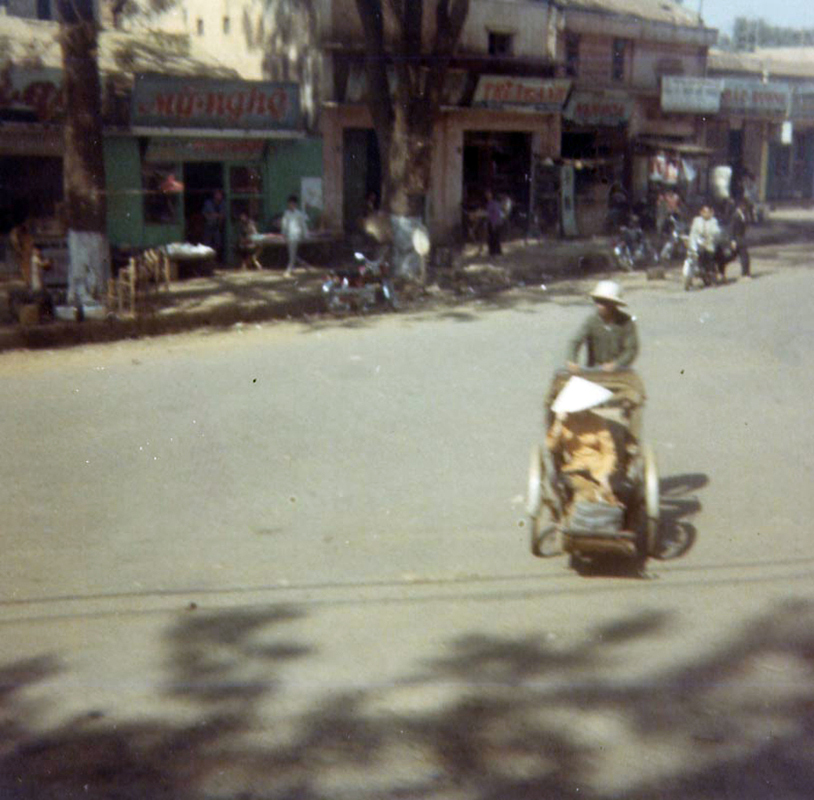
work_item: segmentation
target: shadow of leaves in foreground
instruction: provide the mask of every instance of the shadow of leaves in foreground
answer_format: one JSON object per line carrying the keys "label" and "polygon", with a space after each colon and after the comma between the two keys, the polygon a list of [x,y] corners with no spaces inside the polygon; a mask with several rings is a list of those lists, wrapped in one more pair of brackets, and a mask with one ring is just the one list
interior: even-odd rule
{"label": "shadow of leaves in foreground", "polygon": [[184,618],[168,631],[168,700],[182,700],[196,710],[193,723],[112,721],[96,716],[72,720],[51,731],[39,732],[35,712],[21,697],[30,686],[54,674],[51,662],[21,662],[0,672],[2,717],[16,722],[4,728],[0,758],[0,797],[9,800],[96,798],[107,800],[236,798],[261,800],[413,799],[531,800],[581,797],[590,800],[803,800],[812,797],[814,773],[814,604],[792,602],[780,604],[692,658],[673,643],[675,656],[642,668],[634,654],[658,650],[682,622],[669,611],[645,610],[602,623],[583,637],[557,637],[545,632],[499,636],[470,632],[442,645],[439,655],[403,666],[400,680],[350,687],[318,686],[308,709],[293,714],[283,711],[285,685],[277,671],[285,662],[308,659],[314,651],[290,635],[303,616],[298,609],[237,610]]}

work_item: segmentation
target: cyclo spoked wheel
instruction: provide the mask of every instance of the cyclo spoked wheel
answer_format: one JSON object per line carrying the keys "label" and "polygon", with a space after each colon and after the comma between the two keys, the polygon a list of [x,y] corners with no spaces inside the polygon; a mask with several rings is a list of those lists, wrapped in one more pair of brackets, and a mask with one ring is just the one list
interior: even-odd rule
{"label": "cyclo spoked wheel", "polygon": [[[540,445],[535,445],[531,451],[527,497],[527,510],[530,520],[530,550],[535,557],[547,557],[560,554],[558,550],[553,544],[557,532],[555,521],[552,517],[550,505],[551,502],[546,482],[546,469],[542,451]],[[546,552],[545,542],[552,543],[551,552]]]}
{"label": "cyclo spoked wheel", "polygon": [[644,480],[646,523],[646,547],[648,556],[657,556],[660,548],[659,535],[660,501],[660,481],[655,456],[650,446],[646,445],[643,450],[644,460]]}

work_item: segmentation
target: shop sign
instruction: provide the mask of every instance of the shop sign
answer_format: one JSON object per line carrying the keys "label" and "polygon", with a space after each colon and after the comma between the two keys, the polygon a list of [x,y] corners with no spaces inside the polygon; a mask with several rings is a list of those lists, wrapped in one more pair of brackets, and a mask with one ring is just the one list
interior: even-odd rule
{"label": "shop sign", "polygon": [[259,160],[262,156],[266,142],[262,139],[204,138],[199,139],[167,137],[155,137],[150,139],[144,159],[150,162],[173,162],[244,160]]}
{"label": "shop sign", "polygon": [[663,76],[661,80],[661,107],[664,112],[716,113],[720,110],[722,93],[724,89],[724,79],[716,79],[670,76]]}
{"label": "shop sign", "polygon": [[65,97],[62,85],[62,71],[56,68],[24,69],[9,66],[0,72],[0,109],[10,109],[32,113],[38,122],[49,122],[64,116],[65,106]]}
{"label": "shop sign", "polygon": [[798,120],[814,120],[814,84],[807,84],[794,87],[792,96],[791,113],[791,118]]}
{"label": "shop sign", "polygon": [[577,125],[584,126],[619,126],[627,123],[632,115],[633,101],[628,95],[622,92],[602,91],[576,91],[571,95],[563,112],[563,118]]}
{"label": "shop sign", "polygon": [[721,111],[739,113],[748,116],[779,116],[784,117],[789,114],[791,103],[791,91],[788,85],[782,83],[724,79],[724,89],[721,96]]}
{"label": "shop sign", "polygon": [[508,76],[480,76],[472,103],[473,106],[503,110],[538,111],[558,111],[562,109],[571,87],[571,81],[566,79],[557,79],[549,80],[533,78],[520,78]]}
{"label": "shop sign", "polygon": [[132,104],[132,124],[160,127],[183,128],[247,129],[295,129],[300,125],[299,88],[296,84],[252,81],[195,79],[149,74],[136,75]]}

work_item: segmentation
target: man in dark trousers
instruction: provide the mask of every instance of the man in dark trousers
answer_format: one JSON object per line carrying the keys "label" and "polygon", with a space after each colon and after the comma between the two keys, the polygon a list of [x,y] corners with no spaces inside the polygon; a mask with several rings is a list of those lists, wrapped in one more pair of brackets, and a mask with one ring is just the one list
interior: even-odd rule
{"label": "man in dark trousers", "polygon": [[750,266],[750,259],[746,237],[748,222],[748,201],[743,197],[738,203],[737,207],[733,215],[731,223],[732,247],[737,252],[741,267],[741,277],[747,279],[751,279]]}

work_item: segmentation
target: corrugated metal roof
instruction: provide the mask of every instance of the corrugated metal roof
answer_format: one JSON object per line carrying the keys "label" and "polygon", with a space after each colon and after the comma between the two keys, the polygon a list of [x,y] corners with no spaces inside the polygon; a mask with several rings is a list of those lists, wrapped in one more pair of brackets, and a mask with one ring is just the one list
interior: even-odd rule
{"label": "corrugated metal roof", "polygon": [[743,52],[734,52],[715,49],[711,48],[708,52],[707,67],[709,71],[754,73],[755,74],[762,74],[762,67],[760,59],[756,58],[754,54]]}
{"label": "corrugated metal roof", "polygon": [[707,65],[710,72],[740,74],[747,76],[766,76],[771,79],[794,78],[814,78],[814,48],[760,48],[753,52],[733,52],[716,49],[709,49]]}
{"label": "corrugated metal roof", "polygon": [[673,0],[559,0],[559,5],[565,8],[583,9],[589,11],[610,13],[645,20],[672,24],[681,26],[698,27],[704,25],[699,15]]}
{"label": "corrugated metal roof", "polygon": [[[99,37],[99,66],[101,74],[131,80],[135,72],[156,72],[173,75],[198,75],[212,77],[237,77],[236,71],[225,66],[198,47],[196,42],[187,38],[171,37],[159,34],[134,34],[115,31],[101,31]],[[18,65],[62,68],[61,49],[57,38],[59,27],[57,23],[0,15],[0,67],[9,62]]]}
{"label": "corrugated metal roof", "polygon": [[757,48],[755,55],[766,63],[770,75],[783,76],[793,78],[814,78],[814,48],[808,47],[795,48],[787,47],[785,48]]}

